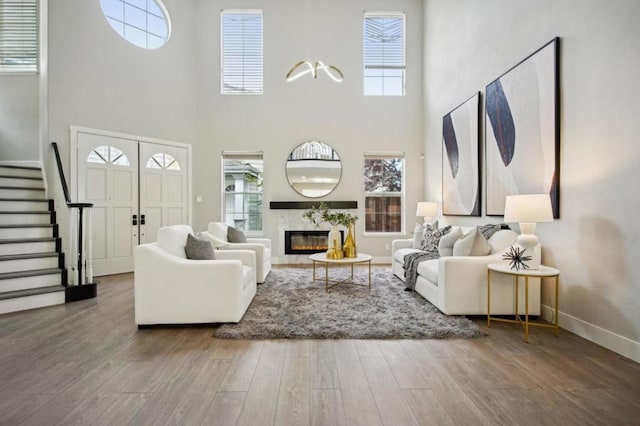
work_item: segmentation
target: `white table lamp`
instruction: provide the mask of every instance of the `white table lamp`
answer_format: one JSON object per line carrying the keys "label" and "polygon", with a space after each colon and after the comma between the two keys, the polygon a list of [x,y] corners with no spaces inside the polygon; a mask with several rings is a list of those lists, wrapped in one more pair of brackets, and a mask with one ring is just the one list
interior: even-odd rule
{"label": "white table lamp", "polygon": [[536,249],[539,242],[538,238],[535,234],[536,226],[538,222],[553,222],[553,213],[549,194],[522,194],[518,195],[511,195],[506,197],[504,217],[504,222],[519,222],[520,234],[517,239],[518,244],[527,250],[525,254],[531,256],[532,260],[528,263],[529,269],[539,269],[541,261],[540,256]]}
{"label": "white table lamp", "polygon": [[424,218],[424,223],[428,223],[430,218],[432,218],[436,216],[438,212],[437,202],[418,202],[416,212],[416,216],[420,216]]}

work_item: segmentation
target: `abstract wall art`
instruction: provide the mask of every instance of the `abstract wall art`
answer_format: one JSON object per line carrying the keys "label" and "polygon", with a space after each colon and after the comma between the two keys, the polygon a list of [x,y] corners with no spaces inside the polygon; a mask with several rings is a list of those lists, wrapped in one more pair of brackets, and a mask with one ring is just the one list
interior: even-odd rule
{"label": "abstract wall art", "polygon": [[558,66],[559,38],[554,38],[490,84],[486,87],[485,106],[486,215],[503,215],[506,195],[534,193],[548,193],[551,198],[554,217],[559,218],[559,105]]}
{"label": "abstract wall art", "polygon": [[479,156],[479,105],[480,95],[478,92],[443,117],[442,178],[442,202],[444,215],[456,215],[479,216],[481,211]]}

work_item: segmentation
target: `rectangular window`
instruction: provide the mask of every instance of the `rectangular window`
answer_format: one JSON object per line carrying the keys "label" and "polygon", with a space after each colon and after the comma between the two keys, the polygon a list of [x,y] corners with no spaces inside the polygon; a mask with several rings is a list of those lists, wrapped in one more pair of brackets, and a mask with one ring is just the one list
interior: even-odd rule
{"label": "rectangular window", "polygon": [[222,25],[221,94],[263,94],[263,20],[262,11],[248,10],[222,11]]}
{"label": "rectangular window", "polygon": [[230,225],[251,235],[261,234],[262,229],[263,171],[263,153],[249,153],[223,152],[223,221]]}
{"label": "rectangular window", "polygon": [[365,219],[365,232],[402,233],[402,212],[404,200],[404,153],[365,153],[364,162]]}
{"label": "rectangular window", "polygon": [[38,0],[0,0],[0,72],[38,72]]}
{"label": "rectangular window", "polygon": [[391,13],[381,14],[365,13],[364,18],[364,96],[405,96],[405,16],[401,13]]}

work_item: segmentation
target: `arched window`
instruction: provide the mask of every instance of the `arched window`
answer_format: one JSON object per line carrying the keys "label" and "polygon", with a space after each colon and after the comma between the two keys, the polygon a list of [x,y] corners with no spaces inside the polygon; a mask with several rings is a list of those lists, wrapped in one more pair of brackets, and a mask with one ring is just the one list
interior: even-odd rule
{"label": "arched window", "polygon": [[130,166],[130,162],[127,156],[120,150],[112,146],[99,146],[89,153],[86,161],[90,163],[107,164],[111,164],[121,166]]}
{"label": "arched window", "polygon": [[153,155],[147,162],[146,167],[150,169],[165,169],[175,171],[181,171],[180,165],[176,159],[169,154],[160,152]]}
{"label": "arched window", "polygon": [[159,48],[167,42],[170,36],[171,28],[168,12],[160,0],[101,0],[102,11],[113,29],[126,40],[139,47],[149,49]]}

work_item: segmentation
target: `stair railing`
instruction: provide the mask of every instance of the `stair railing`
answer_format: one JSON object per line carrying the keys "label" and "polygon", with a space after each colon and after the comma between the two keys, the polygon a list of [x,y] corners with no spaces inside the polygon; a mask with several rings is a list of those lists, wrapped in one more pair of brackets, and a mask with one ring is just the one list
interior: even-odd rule
{"label": "stair railing", "polygon": [[[70,250],[76,256],[77,266],[73,281],[76,285],[75,286],[67,287],[66,300],[69,301],[85,299],[91,297],[95,297],[97,293],[96,285],[93,281],[92,259],[91,252],[92,243],[91,226],[91,213],[92,203],[80,202],[72,202],[70,196],[57,144],[56,142],[52,142],[52,146],[57,166],[59,176],[65,199],[66,205],[69,209]],[[77,216],[73,213],[77,210]],[[86,237],[84,230],[86,226]],[[86,209],[86,216],[83,214]],[[73,237],[77,234],[77,239]]]}

